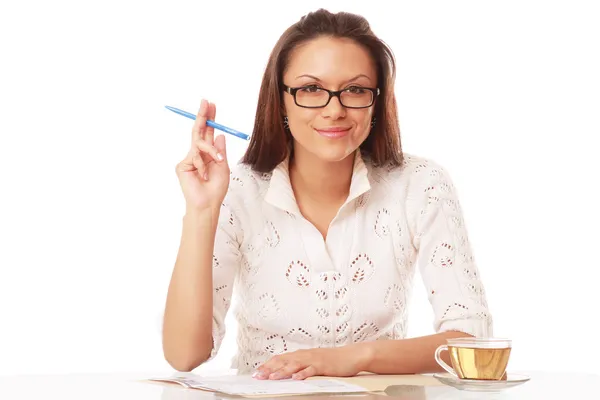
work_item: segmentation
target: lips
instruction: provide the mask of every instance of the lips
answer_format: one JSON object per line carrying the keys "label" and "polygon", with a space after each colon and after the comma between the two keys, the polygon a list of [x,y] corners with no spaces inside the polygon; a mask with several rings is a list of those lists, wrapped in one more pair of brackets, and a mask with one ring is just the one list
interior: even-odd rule
{"label": "lips", "polygon": [[343,127],[339,126],[341,127],[335,127],[319,128],[314,130],[321,135],[330,138],[337,138],[342,137],[347,135],[351,128],[352,127]]}

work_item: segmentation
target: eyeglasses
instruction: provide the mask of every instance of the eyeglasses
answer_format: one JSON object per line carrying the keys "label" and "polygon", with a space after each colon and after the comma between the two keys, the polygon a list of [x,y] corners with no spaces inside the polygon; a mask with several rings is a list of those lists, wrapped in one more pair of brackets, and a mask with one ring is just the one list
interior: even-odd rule
{"label": "eyeglasses", "polygon": [[351,86],[342,90],[336,91],[332,91],[313,85],[292,88],[283,84],[285,91],[293,96],[296,105],[305,108],[322,108],[327,106],[333,97],[338,97],[341,105],[347,108],[352,108],[357,109],[370,107],[374,102],[375,98],[380,94],[380,88],[368,88],[360,86]]}

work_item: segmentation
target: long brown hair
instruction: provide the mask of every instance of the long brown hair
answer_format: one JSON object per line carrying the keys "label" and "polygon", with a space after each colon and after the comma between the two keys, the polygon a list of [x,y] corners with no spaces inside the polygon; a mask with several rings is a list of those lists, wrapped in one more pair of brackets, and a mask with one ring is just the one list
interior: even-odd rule
{"label": "long brown hair", "polygon": [[365,47],[371,55],[377,66],[378,86],[381,92],[376,101],[375,110],[376,123],[369,135],[360,147],[362,153],[370,158],[374,165],[387,165],[399,166],[403,161],[394,88],[396,69],[393,53],[389,47],[373,33],[368,22],[364,17],[346,12],[332,13],[322,8],[304,16],[284,32],[272,50],[263,77],[260,90],[253,131],[248,148],[241,162],[249,165],[255,170],[261,172],[270,172],[287,157],[292,136],[285,128],[283,122],[282,88],[284,71],[289,61],[290,52],[297,46],[318,37],[327,36],[338,38],[348,38]]}

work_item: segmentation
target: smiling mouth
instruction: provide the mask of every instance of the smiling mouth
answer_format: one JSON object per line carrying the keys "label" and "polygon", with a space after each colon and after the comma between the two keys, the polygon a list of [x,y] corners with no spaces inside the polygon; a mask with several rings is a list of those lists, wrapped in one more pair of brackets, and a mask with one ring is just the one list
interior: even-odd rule
{"label": "smiling mouth", "polygon": [[337,138],[342,137],[347,135],[351,128],[349,127],[334,127],[330,128],[316,129],[315,130],[319,135],[330,138]]}

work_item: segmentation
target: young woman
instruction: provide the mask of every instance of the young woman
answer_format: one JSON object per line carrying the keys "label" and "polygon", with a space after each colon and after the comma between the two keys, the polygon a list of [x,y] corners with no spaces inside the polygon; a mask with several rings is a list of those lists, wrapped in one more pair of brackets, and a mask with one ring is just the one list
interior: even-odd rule
{"label": "young woman", "polygon": [[[190,151],[176,169],[187,204],[180,247],[169,288],[164,319],[163,346],[166,359],[176,370],[189,371],[216,355],[225,332],[224,321],[234,289],[240,300],[235,314],[238,322],[238,352],[232,367],[261,379],[304,378],[314,375],[349,376],[365,371],[376,373],[427,373],[441,370],[432,354],[447,338],[492,335],[492,321],[476,266],[472,256],[459,202],[448,173],[434,161],[402,153],[394,92],[395,62],[391,50],[373,34],[367,21],[358,15],[320,10],[304,16],[281,36],[269,59],[260,90],[254,130],[246,154],[230,173],[224,138],[205,125],[207,119],[215,119],[216,106],[203,100],[193,130]],[[420,269],[435,316],[435,335],[406,339],[407,308],[415,267]]]}

